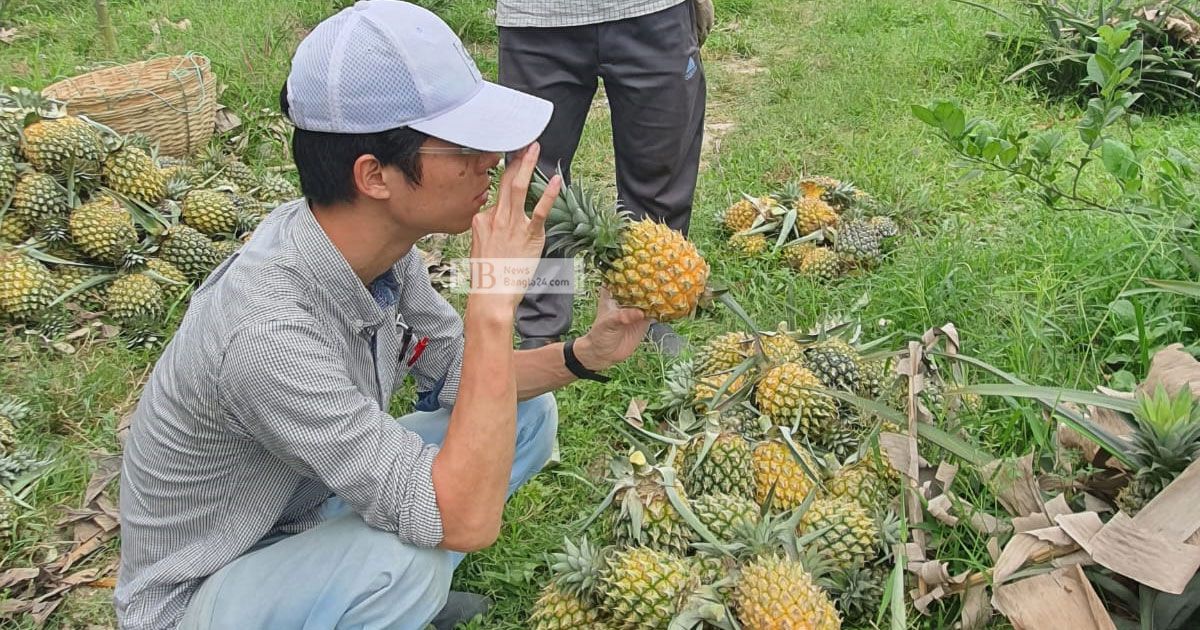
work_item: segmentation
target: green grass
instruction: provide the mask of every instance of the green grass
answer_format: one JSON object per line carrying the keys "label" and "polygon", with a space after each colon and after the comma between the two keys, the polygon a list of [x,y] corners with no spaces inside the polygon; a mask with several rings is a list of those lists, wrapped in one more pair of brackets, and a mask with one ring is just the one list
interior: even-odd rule
{"label": "green grass", "polygon": [[[1144,368],[1128,343],[1113,340],[1133,325],[1110,312],[1109,304],[1145,275],[1182,276],[1181,264],[1153,229],[1113,215],[1050,212],[993,177],[962,182],[949,154],[909,111],[910,105],[946,95],[995,120],[1069,126],[1077,112],[1073,105],[1042,102],[1028,87],[1001,83],[1009,64],[981,35],[996,19],[948,0],[857,0],[833,4],[804,0],[728,0],[718,3],[719,24],[704,50],[710,86],[710,120],[734,124],[700,177],[692,235],[709,256],[715,274],[764,327],[782,320],[802,329],[867,297],[859,313],[868,337],[895,333],[897,346],[932,326],[953,322],[962,334],[963,350],[1037,384],[1089,388],[1121,367],[1139,375]],[[611,384],[578,383],[559,392],[563,465],[538,477],[512,499],[500,543],[467,559],[456,578],[455,588],[486,592],[499,601],[493,613],[475,627],[519,629],[546,573],[541,559],[602,496],[570,473],[593,479],[611,450],[624,448],[615,430],[629,397],[653,397],[664,366],[659,358],[644,350],[616,370]],[[20,518],[15,547],[3,558],[6,567],[43,552],[63,507],[76,507],[90,473],[92,451],[116,452],[115,426],[156,355],[100,344],[69,357],[20,343],[6,343],[0,390],[27,399],[36,411],[20,436],[43,450],[58,452],[54,473],[30,497],[36,509]],[[743,191],[757,193],[806,171],[849,179],[899,207],[904,235],[879,272],[825,287],[798,278],[768,261],[739,262],[726,248],[713,217]],[[155,53],[205,52],[227,88],[222,100],[238,111],[273,106],[297,37],[334,9],[332,1],[263,0],[250,20],[239,6],[207,0],[131,0],[111,3],[124,61]],[[99,58],[88,2],[14,2],[5,16],[25,37],[0,49],[0,75],[20,85],[39,86]],[[1045,439],[1046,427],[1035,409],[998,406],[964,421],[963,430],[993,454],[1025,454]],[[452,2],[432,2],[469,41],[485,74],[495,76],[494,39],[485,1]],[[590,118],[576,163],[576,175],[611,187],[611,132],[603,109]],[[987,567],[986,541],[961,529],[934,528],[952,572]],[[52,628],[112,623],[103,590],[75,597],[51,621]],[[1200,118],[1182,116],[1147,120],[1151,141],[1193,148],[1200,139]],[[695,340],[738,325],[728,312],[716,308],[678,327]],[[1144,301],[1149,312],[1200,328],[1194,305],[1177,297]],[[912,623],[927,628],[948,627],[958,616],[951,599]],[[964,471],[962,494],[998,515],[1000,507]],[[187,32],[165,27],[157,47],[147,22],[159,16],[192,22]],[[577,332],[590,322],[591,294],[578,296]],[[1168,330],[1158,341],[1188,341],[1186,333]],[[1134,356],[1131,362],[1104,363],[1117,352]]]}

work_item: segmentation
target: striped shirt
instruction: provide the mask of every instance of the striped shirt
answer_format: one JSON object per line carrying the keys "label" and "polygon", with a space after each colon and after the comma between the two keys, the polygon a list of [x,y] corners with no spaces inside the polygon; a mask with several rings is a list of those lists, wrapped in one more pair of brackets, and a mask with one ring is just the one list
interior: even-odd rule
{"label": "striped shirt", "polygon": [[497,0],[496,15],[496,25],[502,27],[568,27],[613,21],[645,15],[669,8],[687,0]]}
{"label": "striped shirt", "polygon": [[[375,528],[394,532],[407,544],[431,548],[442,541],[442,525],[432,483],[432,462],[438,447],[426,444],[386,414],[392,394],[411,370],[421,396],[419,410],[452,406],[457,392],[463,349],[463,324],[458,314],[430,285],[426,268],[415,248],[368,288],[361,282],[326,235],[302,199],[276,208],[235,256],[218,267],[193,296],[188,312],[152,373],[135,412],[125,448],[120,491],[122,537],[120,574],[114,600],[122,628],[174,628],[203,579],[238,557],[266,536],[303,532],[319,522],[318,507],[334,492]],[[429,338],[423,354],[409,367],[419,338]],[[406,344],[405,326],[414,332]]]}

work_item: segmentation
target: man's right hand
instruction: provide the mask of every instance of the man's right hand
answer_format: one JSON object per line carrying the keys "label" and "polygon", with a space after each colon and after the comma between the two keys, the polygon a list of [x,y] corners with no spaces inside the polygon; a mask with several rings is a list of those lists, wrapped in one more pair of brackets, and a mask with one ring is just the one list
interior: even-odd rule
{"label": "man's right hand", "polygon": [[[561,176],[555,175],[550,181],[530,216],[525,214],[525,205],[531,179],[538,161],[540,146],[535,142],[518,154],[515,164],[506,166],[500,182],[498,203],[477,215],[473,220],[471,256],[474,260],[516,258],[535,260],[541,257],[545,241],[545,222],[561,186]],[[509,286],[528,286],[537,267],[529,265],[506,270]],[[524,291],[515,289],[511,291],[498,291],[481,294],[500,300],[512,313],[523,298]],[[474,278],[472,288],[476,287]]]}

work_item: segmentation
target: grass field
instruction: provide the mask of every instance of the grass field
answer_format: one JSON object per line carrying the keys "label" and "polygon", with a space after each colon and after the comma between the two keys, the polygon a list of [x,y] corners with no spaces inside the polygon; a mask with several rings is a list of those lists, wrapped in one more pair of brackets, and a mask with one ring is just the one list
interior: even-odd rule
{"label": "grass field", "polygon": [[[691,235],[711,259],[714,271],[762,326],[784,321],[803,329],[829,314],[849,314],[857,303],[869,338],[894,333],[897,345],[931,327],[952,321],[962,333],[963,351],[1037,384],[1090,388],[1115,369],[1145,370],[1127,342],[1113,340],[1133,326],[1108,306],[1143,277],[1186,277],[1181,262],[1163,242],[1164,230],[1109,213],[1051,213],[990,176],[962,182],[949,154],[910,112],[910,106],[947,96],[992,119],[1068,128],[1079,111],[1072,105],[1046,103],[1026,86],[1002,83],[1011,66],[981,34],[998,26],[994,17],[948,0],[851,0],[834,4],[803,0],[726,0],[717,2],[719,28],[705,48],[711,134],[721,136],[704,159]],[[19,435],[56,459],[54,469],[29,499],[35,509],[20,518],[17,543],[3,559],[5,568],[42,556],[62,538],[53,526],[65,507],[77,507],[93,466],[90,454],[119,452],[116,425],[133,402],[156,353],[100,343],[69,357],[8,338],[1,356],[0,391],[28,400],[35,412]],[[455,588],[492,594],[498,606],[477,628],[519,628],[544,576],[542,553],[556,549],[574,520],[590,511],[603,495],[579,480],[609,455],[602,445],[623,448],[614,429],[630,397],[652,397],[664,372],[661,359],[645,349],[616,371],[611,384],[575,384],[560,392],[562,465],[535,479],[510,501],[501,539],[493,548],[469,557],[456,577]],[[747,264],[730,255],[713,217],[743,191],[757,194],[805,171],[851,180],[898,207],[903,226],[899,245],[879,271],[828,287],[810,283],[763,260]],[[195,50],[211,56],[215,72],[228,87],[221,101],[238,112],[274,106],[297,38],[340,3],[323,0],[261,0],[253,10],[214,0],[115,0],[110,3],[120,43],[116,61]],[[17,26],[19,38],[0,48],[0,75],[13,84],[40,87],[101,57],[90,4],[65,0],[8,1],[0,18]],[[966,420],[965,430],[993,454],[1026,454],[1048,435],[1040,413],[1031,408],[997,407]],[[433,3],[467,37],[484,73],[495,76],[495,44],[486,1]],[[611,178],[611,145],[605,109],[596,106],[577,160],[575,176],[605,182]],[[109,589],[80,589],[51,620],[50,627],[112,626]],[[948,530],[935,532],[940,556],[956,571],[991,565],[982,539]],[[1146,130],[1152,142],[1200,147],[1200,117],[1148,118]],[[693,340],[738,326],[731,314],[717,308],[679,326]],[[1149,316],[1199,326],[1196,310],[1182,300],[1160,298],[1148,303]],[[911,623],[926,628],[949,627],[957,618],[957,606],[950,602]],[[582,332],[590,319],[590,296],[579,296],[576,328]],[[1164,330],[1156,342],[1188,341],[1192,336],[1179,328]],[[159,18],[191,21],[186,30],[149,24]],[[1129,362],[1105,362],[1117,353],[1133,355]],[[93,563],[111,561],[115,547]],[[983,496],[981,507],[999,510]]]}

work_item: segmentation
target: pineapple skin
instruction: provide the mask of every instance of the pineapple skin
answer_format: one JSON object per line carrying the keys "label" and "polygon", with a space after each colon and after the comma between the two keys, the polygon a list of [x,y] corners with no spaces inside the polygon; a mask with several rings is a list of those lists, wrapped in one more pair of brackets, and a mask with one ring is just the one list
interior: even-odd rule
{"label": "pineapple skin", "polygon": [[716,493],[722,493],[743,496],[751,496],[754,485],[754,480],[751,467],[752,445],[738,433],[730,432],[723,432],[718,435],[702,463],[693,470],[704,444],[705,438],[703,434],[695,437],[683,451],[680,471],[684,477],[684,486],[690,496],[698,496]]}
{"label": "pineapple skin", "polygon": [[689,562],[671,554],[646,548],[634,547],[614,553],[601,579],[604,607],[611,616],[610,627],[622,630],[655,630],[666,628],[671,619],[679,613],[687,598],[699,586],[699,577],[693,573]]}
{"label": "pineapple skin", "polygon": [[124,256],[137,244],[137,232],[130,214],[107,197],[96,199],[79,207],[70,215],[68,223],[72,241],[84,254],[98,261],[112,265],[119,264]]}
{"label": "pineapple skin", "polygon": [[552,583],[545,587],[535,604],[529,621],[531,630],[604,630],[608,626],[602,621],[599,609],[594,605]]}
{"label": "pineapple skin", "polygon": [[[785,510],[794,508],[800,505],[812,489],[814,484],[802,467],[797,463],[788,447],[780,441],[769,441],[758,444],[753,453],[752,464],[755,477],[755,501],[761,505],[765,503],[772,485],[775,484],[775,492],[771,506],[773,510]],[[816,470],[815,463],[806,455],[802,454],[811,469]]]}
{"label": "pineapple skin", "polygon": [[212,236],[225,233],[233,233],[237,226],[237,214],[235,204],[222,192],[202,189],[190,191],[185,197],[182,206],[182,218],[185,223],[207,236]]}
{"label": "pineapple skin", "polygon": [[648,316],[663,323],[692,315],[705,290],[710,268],[693,244],[679,233],[662,224],[649,220],[632,222],[624,236],[620,256],[613,261],[604,273],[605,283],[618,303],[641,310]]}
{"label": "pineapple skin", "polygon": [[839,569],[848,570],[859,567],[876,554],[879,541],[879,533],[872,517],[866,508],[851,498],[823,498],[815,500],[801,518],[798,533],[802,534],[832,526],[819,536],[814,544],[825,553]]}
{"label": "pineapple skin", "polygon": [[117,278],[108,286],[105,296],[106,307],[110,315],[119,321],[126,322],[155,317],[161,314],[164,309],[163,295],[158,283],[143,273],[134,273]]}
{"label": "pineapple skin", "polygon": [[117,192],[137,201],[153,206],[164,199],[166,195],[166,178],[163,172],[145,152],[140,149],[132,147],[125,147],[110,154],[105,162],[104,180],[108,186]]}
{"label": "pineapple skin", "polygon": [[56,284],[51,272],[39,262],[18,252],[0,253],[0,317],[6,316],[18,322],[29,321],[46,308],[54,300]]}
{"label": "pineapple skin", "polygon": [[98,132],[89,124],[74,116],[68,116],[63,118],[40,120],[25,128],[20,150],[23,157],[39,171],[61,177],[71,170],[75,176],[95,177],[100,175],[102,161],[104,156],[103,142]]}
{"label": "pineapple skin", "polygon": [[829,597],[812,579],[799,562],[766,555],[753,561],[742,568],[740,580],[734,594],[738,618],[746,630],[840,630],[841,621],[837,611]]}
{"label": "pineapple skin", "polygon": [[758,385],[755,394],[757,406],[775,425],[792,426],[803,435],[814,441],[819,441],[836,419],[837,406],[834,398],[817,390],[823,388],[823,384],[812,371],[798,363],[784,363],[768,370]]}

